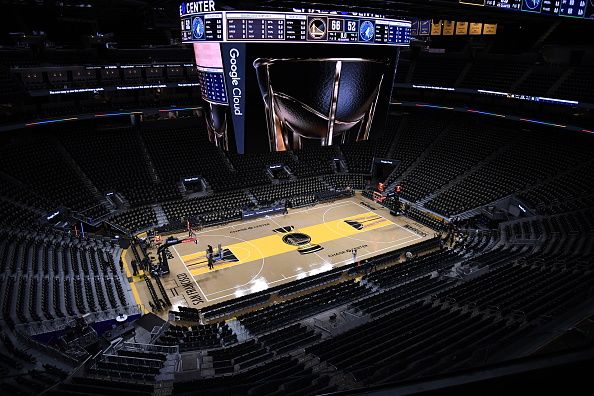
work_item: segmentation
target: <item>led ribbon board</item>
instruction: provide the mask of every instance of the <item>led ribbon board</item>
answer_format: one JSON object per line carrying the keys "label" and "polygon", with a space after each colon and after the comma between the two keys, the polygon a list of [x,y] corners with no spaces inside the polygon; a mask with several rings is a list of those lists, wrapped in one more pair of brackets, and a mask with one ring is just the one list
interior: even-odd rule
{"label": "led ribbon board", "polygon": [[590,19],[594,19],[594,0],[459,0],[459,3],[505,9],[515,11],[521,11],[548,15],[569,17]]}

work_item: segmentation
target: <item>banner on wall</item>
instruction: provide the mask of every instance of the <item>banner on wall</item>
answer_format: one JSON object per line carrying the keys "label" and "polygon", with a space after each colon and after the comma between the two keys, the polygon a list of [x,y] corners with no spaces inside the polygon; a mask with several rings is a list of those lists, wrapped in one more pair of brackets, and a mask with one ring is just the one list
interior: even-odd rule
{"label": "banner on wall", "polygon": [[443,20],[430,20],[418,21],[412,21],[412,29],[413,35],[420,36],[436,36],[473,35],[497,35],[497,24],[491,24],[474,22],[472,23],[459,21]]}
{"label": "banner on wall", "polygon": [[441,33],[445,36],[450,36],[454,35],[455,26],[455,22],[446,20],[446,21],[443,22],[443,33]]}
{"label": "banner on wall", "polygon": [[431,24],[431,34],[432,36],[436,36],[441,35],[441,27],[442,25],[441,20],[435,21],[434,19]]}
{"label": "banner on wall", "polygon": [[431,25],[431,21],[429,20],[421,20],[419,26],[419,35],[422,36],[428,36],[430,33]]}
{"label": "banner on wall", "polygon": [[468,22],[456,22],[456,35],[467,35],[468,33]]}
{"label": "banner on wall", "polygon": [[482,30],[483,24],[481,23],[470,23],[469,34],[472,35],[480,35],[482,34]]}
{"label": "banner on wall", "polygon": [[412,19],[411,22],[411,36],[418,36],[419,34],[419,20],[417,19]]}
{"label": "banner on wall", "polygon": [[497,31],[497,24],[484,24],[483,31],[483,35],[496,35]]}

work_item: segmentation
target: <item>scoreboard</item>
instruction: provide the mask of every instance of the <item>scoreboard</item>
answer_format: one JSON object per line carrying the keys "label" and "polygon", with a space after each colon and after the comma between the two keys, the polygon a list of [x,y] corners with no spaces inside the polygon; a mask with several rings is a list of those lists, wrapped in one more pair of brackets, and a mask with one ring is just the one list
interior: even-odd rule
{"label": "scoreboard", "polygon": [[588,2],[593,3],[592,6],[594,6],[594,3],[592,0],[561,0],[560,11],[559,9],[559,14],[565,16],[571,16],[581,18],[586,16],[586,12],[588,7]]}
{"label": "scoreboard", "polygon": [[402,20],[372,17],[361,17],[348,15],[330,14],[311,14],[295,12],[264,12],[230,11],[198,12],[188,13],[186,7],[183,14],[180,7],[182,42],[190,43],[201,42],[258,42],[262,43],[275,42],[298,43],[336,43],[399,46],[409,46],[411,38],[411,22]]}
{"label": "scoreboard", "polygon": [[594,0],[459,0],[460,3],[481,6],[508,9],[518,11],[537,13],[545,15],[561,16],[579,18],[594,19]]}

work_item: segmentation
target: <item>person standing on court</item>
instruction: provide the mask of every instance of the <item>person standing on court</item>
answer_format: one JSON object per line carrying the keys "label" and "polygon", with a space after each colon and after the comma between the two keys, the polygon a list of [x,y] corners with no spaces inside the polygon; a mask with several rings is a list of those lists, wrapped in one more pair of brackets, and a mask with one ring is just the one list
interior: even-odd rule
{"label": "person standing on court", "polygon": [[210,270],[214,269],[213,251],[213,247],[209,244],[208,246],[207,244],[207,254],[208,266]]}
{"label": "person standing on court", "polygon": [[193,232],[192,229],[189,219],[188,218],[187,223],[188,237],[192,237]]}
{"label": "person standing on court", "polygon": [[214,268],[214,263],[212,253],[207,253],[208,267],[211,270],[215,269]]}

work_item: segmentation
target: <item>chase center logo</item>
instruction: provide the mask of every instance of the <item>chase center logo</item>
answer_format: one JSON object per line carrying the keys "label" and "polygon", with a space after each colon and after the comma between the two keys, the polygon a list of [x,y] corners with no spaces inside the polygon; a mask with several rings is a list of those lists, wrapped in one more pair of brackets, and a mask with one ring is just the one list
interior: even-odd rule
{"label": "chase center logo", "polygon": [[302,255],[305,255],[317,252],[324,249],[323,247],[317,244],[312,244],[310,236],[304,233],[297,231],[294,226],[286,226],[280,228],[274,229],[273,232],[283,235],[282,240],[285,244],[297,247],[297,251]]}

